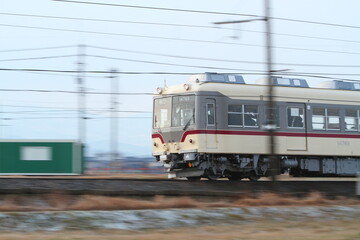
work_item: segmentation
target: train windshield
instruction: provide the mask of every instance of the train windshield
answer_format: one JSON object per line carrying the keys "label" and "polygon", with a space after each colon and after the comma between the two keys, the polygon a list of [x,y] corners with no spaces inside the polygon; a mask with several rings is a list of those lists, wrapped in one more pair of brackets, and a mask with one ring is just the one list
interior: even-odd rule
{"label": "train windshield", "polygon": [[154,122],[153,127],[155,128],[178,127],[182,126],[186,127],[190,125],[195,123],[195,95],[189,95],[187,96],[178,96],[161,98],[155,99],[154,104]]}
{"label": "train windshield", "polygon": [[159,128],[170,127],[171,125],[171,103],[172,98],[170,97],[165,97],[167,98],[163,98],[155,99],[154,104],[154,128]]}
{"label": "train windshield", "polygon": [[195,123],[195,98],[194,94],[189,96],[177,96],[173,97],[172,122],[172,127],[187,126]]}

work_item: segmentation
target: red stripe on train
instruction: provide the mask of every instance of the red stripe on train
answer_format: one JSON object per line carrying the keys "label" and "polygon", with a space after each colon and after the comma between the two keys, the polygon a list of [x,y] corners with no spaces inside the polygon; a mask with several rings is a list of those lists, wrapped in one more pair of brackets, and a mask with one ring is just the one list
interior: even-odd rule
{"label": "red stripe on train", "polygon": [[[183,143],[188,135],[201,134],[211,134],[230,135],[238,135],[259,136],[264,136],[268,135],[268,132],[262,131],[241,131],[221,130],[191,130],[183,133],[181,140]],[[346,134],[324,133],[302,133],[280,132],[275,132],[276,137],[277,136],[299,137],[312,137],[333,138],[360,138],[360,134]]]}
{"label": "red stripe on train", "polygon": [[155,138],[159,138],[162,144],[166,143],[165,142],[161,134],[152,134],[152,138],[154,139]]}

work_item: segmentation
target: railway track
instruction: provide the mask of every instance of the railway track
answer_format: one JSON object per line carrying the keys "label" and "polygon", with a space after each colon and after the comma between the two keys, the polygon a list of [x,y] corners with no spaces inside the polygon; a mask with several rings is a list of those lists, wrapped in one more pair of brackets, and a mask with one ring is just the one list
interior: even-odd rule
{"label": "railway track", "polygon": [[256,194],[267,192],[281,194],[302,195],[314,192],[319,192],[328,197],[341,196],[356,197],[356,179],[353,181],[279,181],[274,183],[269,181],[260,181],[256,182],[242,181],[238,182],[224,181],[205,181],[193,182],[177,180],[141,179],[86,179],[74,178],[70,179],[58,178],[0,178],[0,194],[46,194],[50,193],[83,194],[123,196],[138,196],[142,197],[159,195],[170,196],[192,196],[215,197],[227,197]]}

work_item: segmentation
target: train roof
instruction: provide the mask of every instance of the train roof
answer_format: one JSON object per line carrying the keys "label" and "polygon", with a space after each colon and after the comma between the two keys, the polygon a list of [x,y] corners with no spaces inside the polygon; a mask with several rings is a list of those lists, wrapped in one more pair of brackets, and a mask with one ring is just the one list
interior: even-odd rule
{"label": "train roof", "polygon": [[[250,84],[242,83],[238,84],[231,82],[221,81],[223,82],[214,81],[210,81],[206,78],[196,81],[196,76],[191,76],[189,82],[184,84],[170,87],[160,88],[161,90],[159,95],[165,95],[193,93],[201,94],[201,92],[212,92],[212,94],[220,94],[231,98],[238,99],[257,100],[261,99],[266,100],[266,96],[268,96],[268,86],[262,82],[262,84]],[[312,88],[304,86],[293,87],[295,86],[274,85],[274,101],[297,102],[301,102],[335,104],[341,104],[356,105],[360,106],[360,92],[353,89],[349,90],[341,89],[335,89],[334,86],[323,86],[323,88]]]}

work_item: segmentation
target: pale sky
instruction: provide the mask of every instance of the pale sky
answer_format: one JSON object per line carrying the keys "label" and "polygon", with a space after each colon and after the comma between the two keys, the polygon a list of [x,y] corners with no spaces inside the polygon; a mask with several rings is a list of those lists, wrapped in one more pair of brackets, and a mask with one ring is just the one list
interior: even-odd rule
{"label": "pale sky", "polygon": [[[212,22],[254,19],[250,17],[230,15],[195,13],[180,11],[168,11],[71,3],[48,0],[3,0],[0,13],[0,69],[77,70],[77,45],[86,44],[85,70],[90,71],[108,71],[113,68],[126,72],[158,72],[181,73],[222,72],[260,72],[266,69],[262,63],[266,61],[265,48],[264,21],[230,25],[214,26]],[[353,79],[360,79],[360,73],[354,65],[360,65],[360,1],[354,0],[272,0],[272,17],[355,26],[351,28],[281,20],[273,20],[274,63],[289,63],[294,65],[275,65],[273,69],[299,73],[330,74],[325,76]],[[77,139],[77,94],[9,91],[3,90],[33,90],[78,91],[74,74],[41,72],[1,71],[0,89],[0,137],[7,139]],[[152,95],[119,96],[120,111],[142,111],[141,113],[129,112],[119,112],[119,151],[126,155],[151,156],[151,127]],[[82,0],[91,2],[228,13],[260,15],[264,14],[263,0],[232,0],[220,1],[210,0],[184,1],[158,0],[105,0]],[[110,126],[109,111],[109,95],[88,94],[87,99],[88,116],[87,125],[87,155],[109,151]],[[168,86],[186,82],[188,76],[171,74],[159,75],[130,75],[118,74],[121,93],[152,93],[166,82]],[[109,74],[86,74],[87,92],[110,92]],[[304,77],[312,87],[325,79]],[[252,83],[262,75],[244,75],[245,82]],[[159,23],[155,24],[142,24],[133,22]],[[335,65],[327,67],[317,65]],[[341,76],[337,74],[355,74]]]}

